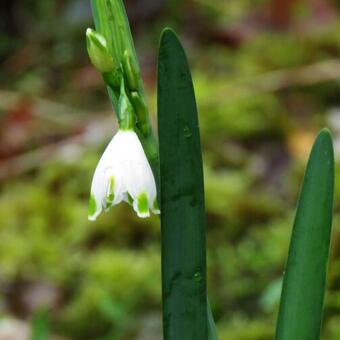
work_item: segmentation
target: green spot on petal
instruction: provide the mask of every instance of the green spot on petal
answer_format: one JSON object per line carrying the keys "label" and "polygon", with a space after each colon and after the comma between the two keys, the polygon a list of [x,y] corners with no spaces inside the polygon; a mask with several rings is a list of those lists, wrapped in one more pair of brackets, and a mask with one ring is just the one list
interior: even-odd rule
{"label": "green spot on petal", "polygon": [[137,199],[137,209],[140,214],[144,215],[149,213],[148,200],[147,195],[144,193],[143,193],[139,195]]}
{"label": "green spot on petal", "polygon": [[111,176],[109,180],[108,192],[107,194],[106,201],[108,206],[111,207],[113,204],[114,199],[115,195],[114,194],[114,190],[115,180],[113,176]]}
{"label": "green spot on petal", "polygon": [[93,216],[95,213],[97,209],[97,206],[95,198],[91,193],[91,196],[89,202],[88,214],[89,216]]}

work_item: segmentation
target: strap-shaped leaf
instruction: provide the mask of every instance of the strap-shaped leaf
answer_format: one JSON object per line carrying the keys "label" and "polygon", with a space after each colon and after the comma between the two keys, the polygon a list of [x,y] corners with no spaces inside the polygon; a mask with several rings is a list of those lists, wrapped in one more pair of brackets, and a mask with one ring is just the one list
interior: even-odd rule
{"label": "strap-shaped leaf", "polygon": [[204,196],[202,163],[197,111],[193,86],[190,71],[184,51],[175,33],[169,29],[165,29],[161,38],[158,63],[158,116],[161,187],[162,260],[163,315],[165,340],[207,340],[206,263]]}
{"label": "strap-shaped leaf", "polygon": [[328,257],[329,253],[332,218],[334,178],[334,161],[332,139],[328,130],[321,130],[315,142],[308,163],[297,209],[291,240],[288,259],[285,272],[276,336],[276,340],[319,340],[321,326]]}

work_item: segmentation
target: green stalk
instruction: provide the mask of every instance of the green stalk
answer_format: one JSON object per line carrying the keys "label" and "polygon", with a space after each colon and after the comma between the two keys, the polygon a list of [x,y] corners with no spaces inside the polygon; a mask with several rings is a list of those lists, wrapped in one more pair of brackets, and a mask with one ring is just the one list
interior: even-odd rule
{"label": "green stalk", "polygon": [[334,161],[332,139],[328,130],[321,130],[315,142],[309,159],[299,200],[291,240],[288,259],[284,277],[282,294],[277,326],[276,340],[318,340],[320,336],[325,288],[330,242],[332,219],[334,182]]}
{"label": "green stalk", "polygon": [[[130,28],[124,5],[122,0],[91,0],[93,14],[96,30],[105,37],[108,45],[108,49],[117,65],[123,64],[125,51],[126,51],[133,66],[138,85],[138,91],[145,103],[143,83],[140,73],[139,65],[135,50]],[[117,113],[119,96],[115,93],[115,89],[113,89],[108,86],[108,92],[115,109]],[[147,108],[144,115],[148,116]]]}
{"label": "green stalk", "polygon": [[50,338],[49,325],[49,314],[47,310],[44,309],[39,311],[34,315],[32,322],[32,333],[30,337],[30,340],[47,340]]}
{"label": "green stalk", "polygon": [[[196,171],[193,184],[199,186],[188,205],[196,206],[194,202],[197,198],[197,208],[193,208],[194,214],[191,219],[189,206],[184,209],[187,219],[182,222],[189,227],[182,230],[185,232],[180,254],[190,256],[182,265],[185,270],[181,273],[178,281],[179,285],[183,284],[194,297],[182,301],[181,306],[175,306],[180,301],[176,295],[179,291],[176,283],[164,305],[165,310],[170,305],[178,310],[182,308],[182,312],[192,311],[193,314],[188,317],[184,314],[182,320],[177,319],[180,315],[173,317],[169,327],[165,320],[165,333],[171,332],[178,326],[189,329],[180,333],[185,337],[177,337],[172,334],[171,339],[206,339],[208,331],[209,340],[217,340],[214,322],[209,308],[207,314],[206,291],[205,242],[205,233],[203,195],[203,183],[201,157],[201,150],[199,146],[199,138],[197,126],[197,115],[190,74],[183,51],[177,42],[177,56],[187,72],[186,81],[189,81],[191,88],[187,102],[180,105],[179,110],[189,104],[188,119],[191,118],[193,132],[192,145],[188,151],[195,149],[193,156],[194,161],[186,176],[190,178],[192,169]],[[102,71],[103,78],[107,86],[110,98],[117,115],[119,115],[119,100],[122,91],[117,84],[121,84],[122,75],[125,81],[125,92],[133,107],[134,112],[137,118],[136,123],[136,129],[156,178],[159,185],[159,170],[158,147],[153,136],[144,94],[143,84],[127,18],[122,0],[92,0],[92,6],[96,29],[106,40],[107,50],[112,55],[113,65],[120,65],[113,71],[108,70],[111,64],[102,45],[96,46],[99,50],[90,52],[99,53],[99,59],[94,55],[93,60]],[[176,229],[172,237],[170,229],[165,229],[163,224],[163,238],[173,239],[172,243],[168,242],[163,251],[163,263],[163,270],[166,261],[177,254],[176,248],[173,241],[178,240],[180,229]],[[178,74],[172,85],[180,90],[184,80]],[[189,138],[190,127],[185,127],[183,134]],[[125,123],[125,117],[118,117],[119,121],[130,125],[131,121]],[[187,240],[189,245],[187,253],[184,246]],[[179,212],[174,221],[182,219]],[[163,274],[163,293],[166,286]],[[183,128],[182,124],[178,124],[178,128]],[[191,305],[192,301],[196,301],[196,305]],[[185,188],[186,183],[178,183],[185,186],[181,189]],[[192,337],[187,336],[191,331]],[[192,277],[186,278],[189,273]],[[169,271],[173,269],[170,264]],[[197,221],[196,230],[194,225]],[[171,115],[171,104],[169,107]],[[177,321],[173,322],[176,317]],[[163,273],[167,273],[167,269]]]}
{"label": "green stalk", "polygon": [[206,259],[205,228],[204,196],[202,162],[197,112],[193,86],[189,68],[184,51],[177,37],[171,29],[165,29],[161,38],[158,63],[158,120],[161,184],[161,194],[162,258],[163,325],[164,340],[207,340],[208,333],[207,322]]}
{"label": "green stalk", "polygon": [[[114,60],[117,64],[121,63],[126,49],[134,61],[134,65],[139,73],[139,66],[129,24],[124,5],[122,0],[91,0],[93,16],[95,22],[96,30],[106,38],[108,44],[108,48],[111,53]],[[142,80],[140,78],[139,86],[143,88]]]}
{"label": "green stalk", "polygon": [[[117,116],[119,113],[119,105],[120,89],[111,85],[118,73],[124,74],[126,86],[126,91],[129,98],[134,107],[134,111],[137,117],[136,126],[136,130],[142,143],[151,166],[157,182],[159,182],[159,172],[158,147],[152,131],[148,110],[144,93],[144,88],[139,65],[125,9],[122,0],[91,0],[93,16],[95,22],[96,30],[105,37],[109,50],[116,65],[120,65],[121,70],[117,70],[116,74],[103,74],[103,78],[107,85],[108,93]],[[133,88],[129,88],[129,84],[133,84]]]}

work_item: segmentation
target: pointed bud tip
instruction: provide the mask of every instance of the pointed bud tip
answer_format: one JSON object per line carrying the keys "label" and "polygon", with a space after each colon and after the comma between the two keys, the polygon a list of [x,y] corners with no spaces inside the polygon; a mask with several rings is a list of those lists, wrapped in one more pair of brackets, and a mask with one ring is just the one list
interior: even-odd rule
{"label": "pointed bud tip", "polygon": [[94,31],[92,28],[87,28],[86,31],[86,36],[87,36],[91,35]]}
{"label": "pointed bud tip", "polygon": [[88,54],[93,65],[96,69],[102,73],[106,73],[111,72],[115,69],[115,64],[113,58],[110,53],[107,47],[107,42],[104,36],[94,30],[95,29],[88,28],[86,31],[86,36],[87,48]]}
{"label": "pointed bud tip", "polygon": [[132,57],[128,50],[125,50],[123,54],[122,64],[125,75],[127,80],[127,84],[130,90],[133,91],[137,91],[139,88],[139,82],[140,76],[139,72],[138,67]]}

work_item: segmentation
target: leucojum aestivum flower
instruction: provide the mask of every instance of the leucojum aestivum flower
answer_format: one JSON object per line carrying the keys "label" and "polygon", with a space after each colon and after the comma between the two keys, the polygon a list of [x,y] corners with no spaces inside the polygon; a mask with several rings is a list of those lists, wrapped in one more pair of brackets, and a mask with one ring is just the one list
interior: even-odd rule
{"label": "leucojum aestivum flower", "polygon": [[144,218],[150,216],[150,211],[156,214],[160,213],[157,202],[157,191],[154,175],[136,130],[137,111],[130,100],[129,95],[136,97],[137,92],[135,84],[139,84],[135,79],[138,75],[134,70],[126,51],[123,55],[124,60],[117,65],[108,50],[106,39],[100,34],[89,28],[86,33],[87,39],[87,48],[92,64],[102,73],[105,80],[118,99],[116,107],[119,129],[106,148],[98,163],[93,176],[92,182],[88,216],[89,220],[95,220],[102,211],[108,211],[111,207],[124,201],[131,205],[139,217]]}

